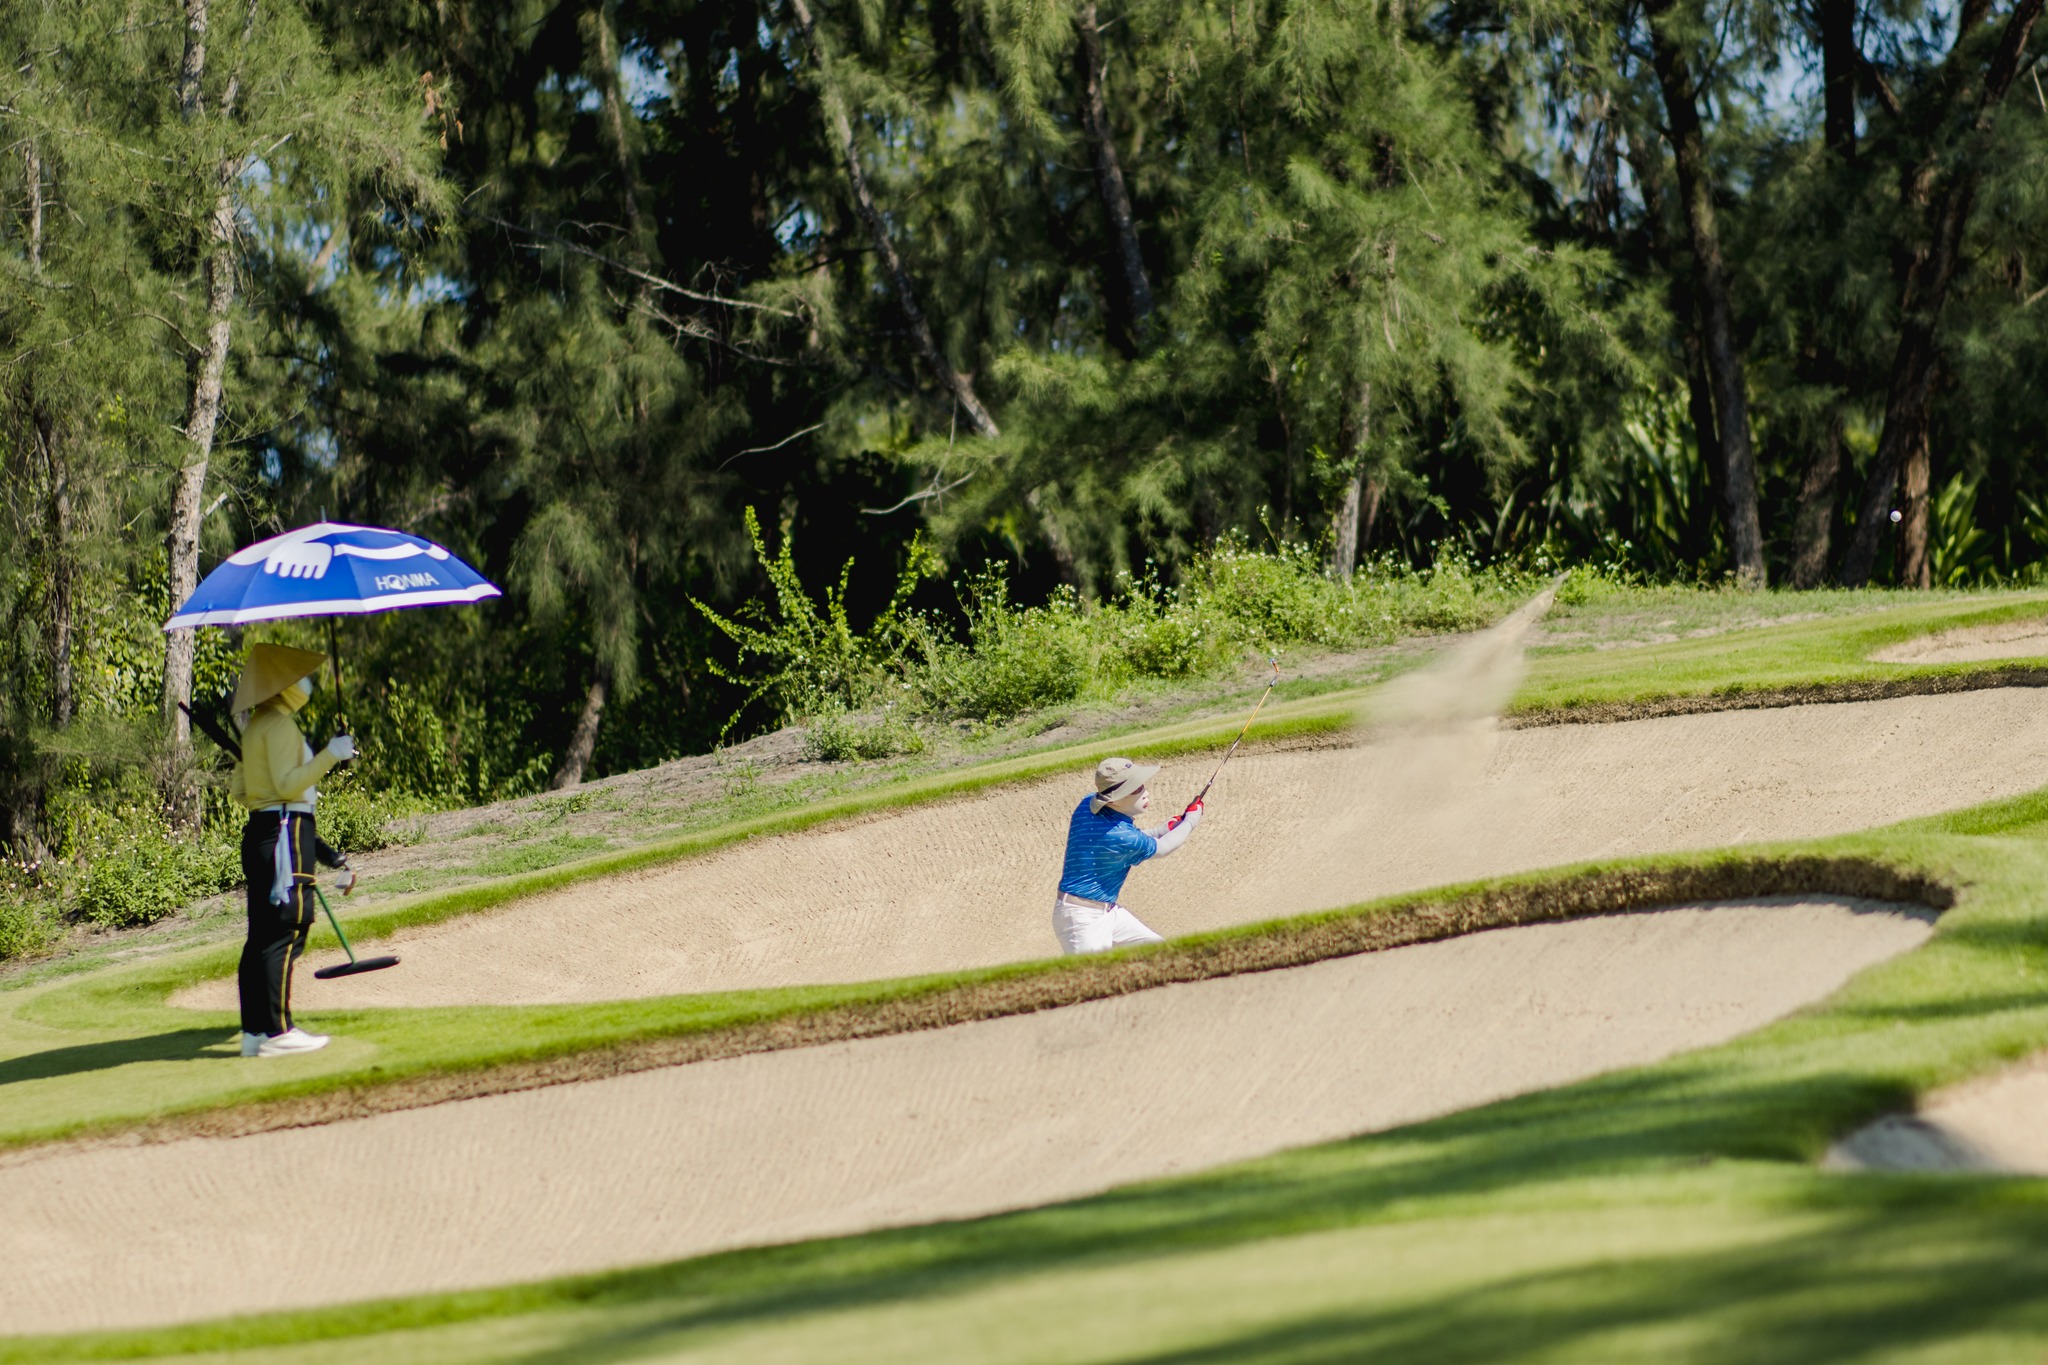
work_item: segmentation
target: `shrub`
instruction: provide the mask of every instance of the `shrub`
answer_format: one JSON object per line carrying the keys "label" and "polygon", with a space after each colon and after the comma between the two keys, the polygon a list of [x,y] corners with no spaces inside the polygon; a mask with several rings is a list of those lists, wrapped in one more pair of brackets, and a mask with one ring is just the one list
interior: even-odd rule
{"label": "shrub", "polygon": [[1120,609],[1103,613],[1110,648],[1127,673],[1134,676],[1173,679],[1204,676],[1215,672],[1237,652],[1238,632],[1228,618],[1182,601],[1161,605],[1144,598],[1133,598]]}
{"label": "shrub", "polygon": [[924,659],[913,671],[912,684],[918,699],[936,711],[984,721],[1006,720],[1033,708],[1071,701],[1080,696],[1091,680],[1094,657],[1089,628],[1071,591],[1061,590],[1047,606],[1021,609],[1009,606],[1007,578],[993,565],[966,585],[961,597],[968,624],[967,642],[949,641],[927,620],[915,638]]}
{"label": "shrub", "polygon": [[345,853],[369,852],[399,844],[417,844],[425,833],[419,826],[394,828],[396,821],[418,814],[431,803],[421,799],[371,791],[357,783],[341,783],[320,794],[316,824],[322,839]]}
{"label": "shrub", "polygon": [[55,927],[33,902],[0,893],[0,961],[28,955],[42,949],[55,935]]}
{"label": "shrub", "polygon": [[876,721],[865,723],[846,715],[829,715],[816,718],[808,727],[804,742],[805,757],[813,761],[874,760],[924,752],[926,740],[919,730],[891,708]]}
{"label": "shrub", "polygon": [[242,882],[239,848],[235,841],[219,833],[194,841],[174,840],[153,832],[142,834],[120,847],[101,851],[92,861],[79,898],[79,913],[87,921],[108,929],[148,925],[169,916],[188,903],[237,886]]}
{"label": "shrub", "polygon": [[1357,624],[1355,585],[1327,579],[1313,550],[1305,545],[1282,545],[1272,552],[1254,551],[1238,540],[1224,540],[1211,551],[1192,560],[1183,576],[1179,599],[1203,614],[1230,623],[1247,643],[1263,647],[1284,643],[1340,644],[1353,641]]}
{"label": "shrub", "polygon": [[854,561],[844,563],[837,586],[826,589],[822,608],[807,594],[793,562],[791,527],[783,525],[779,552],[770,555],[755,510],[747,507],[743,519],[757,558],[771,585],[773,608],[756,600],[729,618],[693,598],[692,603],[712,625],[739,647],[732,669],[709,660],[709,672],[746,688],[745,699],[724,727],[728,733],[750,704],[765,698],[777,705],[785,721],[859,708],[870,703],[902,660],[905,641],[902,611],[920,580],[936,571],[936,560],[920,538],[912,540],[892,601],[863,634],[852,627],[844,601]]}

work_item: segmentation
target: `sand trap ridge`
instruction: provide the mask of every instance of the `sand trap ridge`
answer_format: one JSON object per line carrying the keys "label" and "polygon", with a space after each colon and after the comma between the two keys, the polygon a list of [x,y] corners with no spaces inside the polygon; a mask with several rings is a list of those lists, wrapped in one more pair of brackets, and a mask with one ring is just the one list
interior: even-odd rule
{"label": "sand trap ridge", "polygon": [[0,1171],[0,1325],[21,1332],[123,1326],[524,1279],[1032,1205],[1449,1112],[1731,1038],[1831,991],[1858,970],[1922,942],[1932,916],[1870,903],[1817,899],[1682,909],[1502,930],[1275,972],[1221,979],[955,1028],[733,1059],[250,1137],[53,1153]]}
{"label": "sand trap ridge", "polygon": [[2048,621],[2040,618],[1961,628],[1924,635],[1872,653],[1871,660],[1879,662],[1910,663],[1976,662],[2048,656]]}
{"label": "sand trap ridge", "polygon": [[[1407,890],[1587,859],[1838,833],[2024,792],[2048,780],[2048,695],[2029,688],[1820,706],[1727,712],[1624,723],[1427,735],[1352,748],[1242,754],[1225,773],[1204,828],[1174,857],[1135,871],[1125,903],[1168,936],[1342,905]],[[1078,775],[808,833],[767,839],[642,873],[603,880],[383,941],[405,958],[397,970],[321,983],[302,971],[295,987],[300,1008],[576,1001],[811,982],[864,980],[1042,957],[1057,951],[1048,922],[1065,821],[1086,782]],[[1207,774],[1205,762],[1172,763],[1159,782],[1162,810],[1176,807]],[[186,991],[177,1003],[232,1010],[233,983],[225,980]]]}
{"label": "sand trap ridge", "polygon": [[2004,1070],[1928,1096],[1914,1114],[1885,1117],[1842,1140],[1831,1149],[1823,1164],[1830,1169],[1967,1172],[2048,1175],[2048,1052]]}

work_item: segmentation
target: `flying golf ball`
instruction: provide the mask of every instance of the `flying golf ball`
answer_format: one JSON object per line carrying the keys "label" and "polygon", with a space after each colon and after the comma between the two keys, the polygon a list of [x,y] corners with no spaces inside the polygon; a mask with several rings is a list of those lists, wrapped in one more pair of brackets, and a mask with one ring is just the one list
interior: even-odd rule
{"label": "flying golf ball", "polygon": [[1890,520],[1894,523],[1899,523],[1902,519],[1902,511],[1895,509],[1890,512]]}

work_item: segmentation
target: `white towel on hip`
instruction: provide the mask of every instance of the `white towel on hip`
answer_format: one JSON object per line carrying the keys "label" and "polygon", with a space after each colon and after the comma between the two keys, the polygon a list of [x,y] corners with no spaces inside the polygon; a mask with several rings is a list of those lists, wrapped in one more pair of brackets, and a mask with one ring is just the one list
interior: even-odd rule
{"label": "white towel on hip", "polygon": [[273,859],[274,879],[269,898],[272,904],[283,905],[287,903],[294,883],[294,870],[292,858],[292,813],[280,812],[280,821]]}

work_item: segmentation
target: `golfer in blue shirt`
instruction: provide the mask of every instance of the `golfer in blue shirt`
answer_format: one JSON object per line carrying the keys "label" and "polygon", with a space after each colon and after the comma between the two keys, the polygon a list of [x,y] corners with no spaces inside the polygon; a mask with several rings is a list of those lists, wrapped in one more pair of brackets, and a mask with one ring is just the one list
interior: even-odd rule
{"label": "golfer in blue shirt", "polygon": [[1146,859],[1167,856],[1183,844],[1199,820],[1203,806],[1199,800],[1162,826],[1146,831],[1135,820],[1150,806],[1146,784],[1160,769],[1121,757],[1105,759],[1095,771],[1096,793],[1083,799],[1073,811],[1054,915],[1054,929],[1066,953],[1097,952],[1128,945],[1164,940],[1116,901],[1130,869]]}

